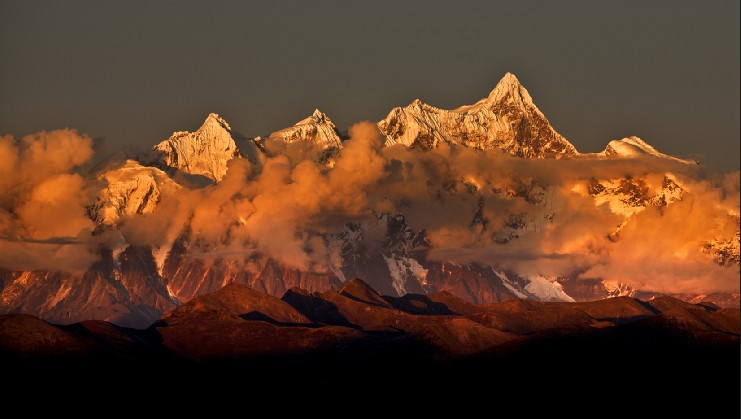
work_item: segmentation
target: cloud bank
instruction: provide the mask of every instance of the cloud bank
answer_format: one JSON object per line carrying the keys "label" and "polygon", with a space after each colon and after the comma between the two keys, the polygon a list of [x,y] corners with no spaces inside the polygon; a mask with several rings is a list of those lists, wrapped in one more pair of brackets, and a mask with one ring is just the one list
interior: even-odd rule
{"label": "cloud bank", "polygon": [[47,132],[42,132],[24,137],[18,141],[11,136],[0,137],[0,198],[0,266],[12,270],[40,270],[53,269],[77,271],[86,269],[96,257],[89,247],[93,224],[86,214],[86,206],[90,201],[89,181],[75,171],[93,157],[92,139],[69,129]]}
{"label": "cloud bank", "polygon": [[[162,196],[155,213],[122,217],[118,229],[129,244],[167,248],[189,226],[195,249],[191,257],[243,260],[253,254],[266,255],[291,267],[306,270],[327,271],[329,262],[340,257],[325,238],[341,232],[349,222],[367,224],[366,245],[377,246],[383,232],[377,228],[379,214],[403,214],[412,229],[425,229],[432,248],[427,254],[428,260],[485,264],[527,275],[567,275],[616,281],[646,290],[674,293],[703,293],[738,290],[738,268],[722,268],[700,250],[702,242],[732,237],[739,227],[739,172],[722,175],[706,174],[698,167],[651,157],[622,160],[595,159],[531,160],[516,158],[496,150],[484,151],[443,145],[437,149],[425,152],[399,146],[385,147],[374,123],[355,124],[331,168],[314,160],[316,151],[299,143],[271,149],[258,166],[245,159],[230,160],[226,176],[220,183],[199,189],[185,189]],[[0,168],[0,267],[15,269],[79,269],[94,261],[93,225],[84,213],[96,186],[74,171],[92,157],[91,139],[68,130],[32,135],[16,142],[12,137],[0,137],[0,158],[11,164]],[[667,175],[683,188],[682,199],[665,206],[648,205],[642,212],[628,206],[629,218],[589,194],[589,185],[596,180],[640,179],[641,194],[649,198],[661,193]]]}

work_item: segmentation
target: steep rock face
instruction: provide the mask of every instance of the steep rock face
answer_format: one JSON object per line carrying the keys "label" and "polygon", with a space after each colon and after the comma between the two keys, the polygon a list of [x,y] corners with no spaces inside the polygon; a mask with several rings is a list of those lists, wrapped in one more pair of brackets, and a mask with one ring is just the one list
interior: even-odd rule
{"label": "steep rock face", "polygon": [[179,185],[169,178],[166,173],[156,168],[143,166],[134,160],[126,160],[118,167],[102,171],[96,178],[101,183],[102,189],[98,192],[96,200],[88,209],[89,216],[96,224],[115,225],[119,220],[121,216],[128,216],[151,213],[155,210],[162,194],[167,193],[173,193],[180,189]]}
{"label": "steep rock face", "polygon": [[192,175],[203,176],[213,181],[220,181],[227,172],[227,162],[241,155],[234,140],[231,129],[228,123],[217,115],[212,113],[207,118],[201,127],[195,132],[180,131],[173,133],[171,137],[154,146],[155,152],[161,153],[160,158],[161,165]]}
{"label": "steep rock face", "polygon": [[168,279],[168,290],[181,301],[188,301],[198,296],[218,291],[228,284],[236,283],[273,295],[279,296],[295,286],[312,291],[323,291],[342,284],[336,277],[328,273],[302,271],[284,266],[269,258],[258,255],[247,256],[241,260],[211,259],[206,259],[190,257],[189,252],[198,252],[198,244],[191,241],[189,231],[187,230],[173,245],[168,253],[163,265],[162,276]]}
{"label": "steep rock face", "polygon": [[317,108],[310,116],[298,122],[292,126],[272,133],[268,138],[272,140],[279,140],[287,143],[306,142],[316,145],[322,149],[330,149],[337,150],[342,147],[342,143],[339,132],[334,124],[329,117]]}
{"label": "steep rock face", "polygon": [[427,294],[445,290],[471,303],[492,303],[518,298],[527,298],[543,301],[574,301],[563,290],[556,278],[548,278],[540,276],[522,277],[516,274],[474,264],[456,264],[444,261],[428,261],[428,251],[432,248],[424,230],[416,231],[409,226],[404,216],[400,214],[381,214],[376,221],[385,228],[385,234],[376,244],[366,238],[369,230],[378,230],[378,226],[354,224],[347,226],[345,232],[330,239],[330,246],[339,247],[343,264],[334,267],[334,271],[341,280],[357,277],[366,279],[371,286],[385,295],[402,296],[410,293]]}
{"label": "steep rock face", "polygon": [[[168,279],[168,290],[181,301],[188,301],[201,295],[217,291],[228,284],[235,283],[278,296],[295,287],[320,292],[340,288],[350,278],[363,278],[375,289],[379,289],[383,295],[401,296],[411,293],[426,294],[446,290],[468,302],[485,303],[504,301],[514,298],[528,298],[544,301],[572,301],[555,278],[535,277],[520,277],[514,274],[472,264],[462,265],[427,260],[427,251],[431,248],[424,231],[416,231],[407,226],[404,216],[383,214],[377,218],[377,226],[349,224],[344,233],[327,238],[329,248],[337,247],[341,256],[339,263],[327,272],[302,271],[287,267],[265,256],[254,254],[241,259],[206,259],[189,256],[193,253],[202,253],[204,244],[192,237],[187,229],[171,248],[163,267],[162,276]],[[369,228],[375,230],[385,227],[386,233],[376,242],[366,237]]]}
{"label": "steep rock face", "polygon": [[168,293],[166,282],[159,275],[150,249],[130,246],[117,256],[103,249],[100,260],[83,273],[43,272],[15,272],[0,292],[0,313],[25,313],[34,315],[55,323],[66,324],[86,319],[106,320],[126,327],[146,327],[164,313],[176,307],[180,303]]}
{"label": "steep rock face", "polygon": [[435,148],[439,143],[444,142],[482,149],[500,149],[517,156],[529,158],[539,158],[571,156],[577,154],[575,147],[553,129],[546,118],[535,105],[527,91],[513,74],[507,73],[494,89],[489,96],[472,105],[462,107],[452,110],[442,110],[416,100],[405,108],[396,108],[383,120],[378,123],[378,127],[386,137],[386,145],[402,144],[407,146],[425,149]]}

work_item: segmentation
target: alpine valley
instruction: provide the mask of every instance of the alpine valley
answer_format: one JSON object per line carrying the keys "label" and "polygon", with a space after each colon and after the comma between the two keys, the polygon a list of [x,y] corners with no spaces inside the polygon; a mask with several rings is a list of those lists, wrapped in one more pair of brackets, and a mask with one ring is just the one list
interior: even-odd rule
{"label": "alpine valley", "polygon": [[[36,237],[31,229],[14,235],[0,230],[1,240],[31,252],[40,247],[59,253],[74,247],[90,257],[82,268],[0,264],[0,313],[27,313],[58,325],[101,319],[125,327],[145,328],[158,321],[172,329],[204,300],[198,299],[236,283],[283,299],[292,288],[321,293],[344,289],[353,278],[361,278],[382,295],[403,299],[406,294],[437,295],[443,291],[468,304],[487,304],[517,299],[541,302],[586,302],[626,296],[649,301],[664,294],[694,304],[711,302],[721,307],[739,307],[739,283],[728,280],[739,273],[739,211],[698,163],[664,154],[634,135],[609,142],[601,153],[581,153],[553,128],[515,76],[507,73],[485,99],[450,111],[418,101],[394,109],[378,123],[360,123],[346,132],[339,130],[327,114],[317,110],[292,126],[255,138],[237,133],[221,116],[211,113],[195,132],[177,131],[145,152],[119,152],[92,165],[77,164],[74,173],[80,176],[86,222],[76,234]],[[286,313],[281,322],[312,322],[305,315]],[[681,237],[680,246],[668,246],[669,237]],[[41,153],[64,153],[46,146]],[[675,268],[692,277],[675,277]],[[692,224],[705,217],[708,227]],[[21,212],[6,210],[10,220]],[[376,305],[386,307],[389,300],[379,300]],[[183,334],[171,339],[193,338]]]}

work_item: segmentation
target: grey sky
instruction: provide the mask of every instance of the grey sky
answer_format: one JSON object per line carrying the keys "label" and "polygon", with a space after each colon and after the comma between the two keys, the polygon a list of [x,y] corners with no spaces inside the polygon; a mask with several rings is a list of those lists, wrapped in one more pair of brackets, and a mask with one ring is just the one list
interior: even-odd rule
{"label": "grey sky", "polygon": [[195,130],[210,111],[220,113],[238,131],[249,136],[264,135],[300,120],[319,106],[343,129],[360,120],[381,120],[393,106],[405,105],[417,98],[441,108],[453,108],[485,97],[507,70],[516,74],[555,128],[581,151],[599,151],[611,140],[637,134],[663,152],[701,160],[707,166],[724,170],[739,169],[739,1],[536,1],[478,2],[424,1],[322,2],[126,1],[0,1],[0,132],[19,136],[40,130],[69,126],[96,137],[106,137],[106,152],[125,145],[150,146],[176,130]]}

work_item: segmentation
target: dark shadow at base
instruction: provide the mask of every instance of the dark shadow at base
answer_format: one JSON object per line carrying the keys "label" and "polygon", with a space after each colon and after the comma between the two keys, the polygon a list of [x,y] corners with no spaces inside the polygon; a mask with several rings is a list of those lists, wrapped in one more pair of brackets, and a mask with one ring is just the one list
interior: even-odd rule
{"label": "dark shadow at base", "polygon": [[284,295],[282,299],[312,321],[319,324],[343,326],[360,329],[360,327],[352,323],[343,315],[335,304],[313,295],[296,292],[289,290]]}
{"label": "dark shadow at base", "polygon": [[171,405],[205,408],[245,406],[245,400],[286,404],[306,412],[320,408],[384,409],[390,406],[413,409],[417,412],[452,408],[463,417],[484,406],[488,412],[552,413],[556,411],[569,411],[569,417],[592,417],[609,406],[610,413],[665,417],[701,414],[705,417],[739,417],[738,347],[697,347],[611,348],[609,340],[590,343],[578,337],[566,336],[520,347],[516,351],[481,354],[467,358],[438,361],[422,355],[424,348],[414,344],[390,348],[374,348],[370,354],[355,347],[291,356],[263,356],[237,360],[215,360],[196,362],[180,359],[138,361],[62,360],[17,360],[11,365],[1,356],[5,383],[13,383],[9,397],[16,391],[27,392],[31,389],[47,403],[55,397],[80,401],[83,394],[85,403],[116,401],[124,409],[131,400],[154,397]]}
{"label": "dark shadow at base", "polygon": [[279,322],[268,316],[258,311],[253,311],[239,315],[239,317],[245,320],[252,320],[261,321],[272,324],[276,326],[287,327],[316,327],[316,325],[301,323]]}

